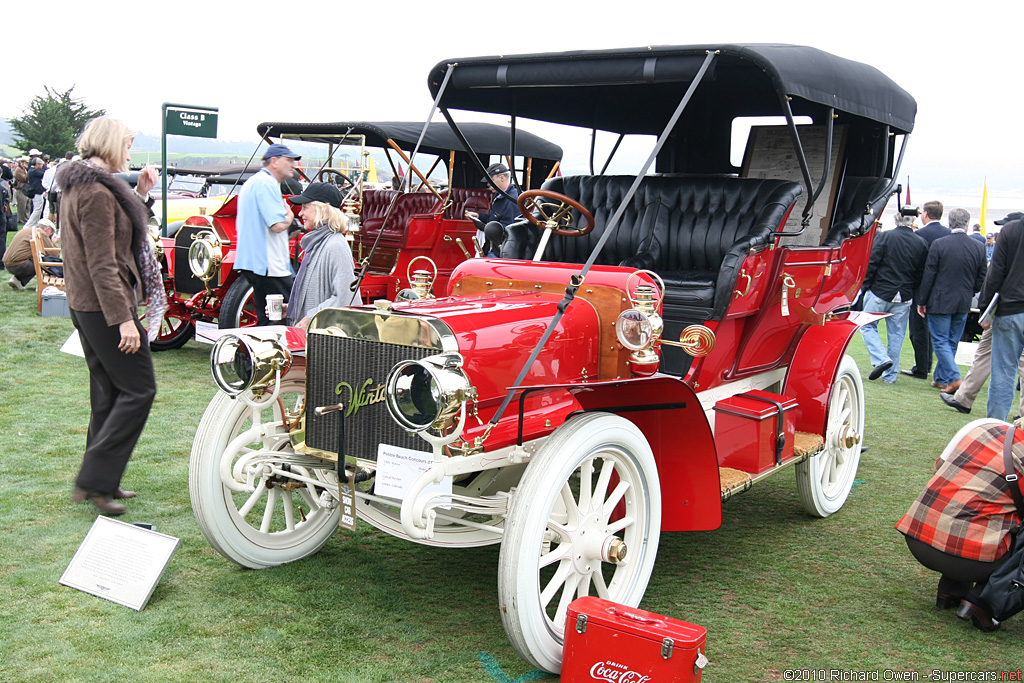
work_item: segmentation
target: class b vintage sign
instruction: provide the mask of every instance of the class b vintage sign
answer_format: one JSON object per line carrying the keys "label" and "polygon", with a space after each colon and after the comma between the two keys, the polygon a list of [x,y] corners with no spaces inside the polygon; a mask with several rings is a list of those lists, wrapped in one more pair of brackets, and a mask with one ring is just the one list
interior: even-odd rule
{"label": "class b vintage sign", "polygon": [[218,115],[215,110],[207,110],[187,108],[176,108],[172,106],[167,106],[164,116],[165,130],[167,134],[179,135],[195,137],[217,138],[217,125]]}

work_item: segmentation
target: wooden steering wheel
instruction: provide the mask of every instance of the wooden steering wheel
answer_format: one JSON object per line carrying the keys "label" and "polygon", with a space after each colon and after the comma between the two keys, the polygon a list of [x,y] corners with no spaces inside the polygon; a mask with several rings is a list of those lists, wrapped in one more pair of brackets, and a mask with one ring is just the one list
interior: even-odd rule
{"label": "wooden steering wheel", "polygon": [[[594,220],[591,212],[574,199],[554,191],[537,189],[524,192],[519,195],[517,205],[522,215],[535,225],[543,229],[551,230],[555,234],[565,236],[584,236],[594,229]],[[577,210],[585,222],[583,227],[574,227],[571,209]],[[539,197],[553,201],[539,201]]]}

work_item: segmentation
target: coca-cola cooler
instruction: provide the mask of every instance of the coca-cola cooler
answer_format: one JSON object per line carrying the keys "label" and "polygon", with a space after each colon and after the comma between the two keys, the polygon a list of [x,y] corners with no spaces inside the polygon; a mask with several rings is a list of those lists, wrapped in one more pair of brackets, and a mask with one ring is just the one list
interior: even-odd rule
{"label": "coca-cola cooler", "polygon": [[609,683],[684,683],[701,681],[702,671],[709,661],[705,655],[706,629],[700,626],[588,595],[569,604],[565,632],[561,678],[562,683],[604,682]]}

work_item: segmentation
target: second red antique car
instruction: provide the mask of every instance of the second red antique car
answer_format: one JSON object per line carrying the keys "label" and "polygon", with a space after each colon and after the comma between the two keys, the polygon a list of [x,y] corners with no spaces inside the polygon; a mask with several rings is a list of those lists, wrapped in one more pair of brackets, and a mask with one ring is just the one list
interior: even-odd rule
{"label": "second red antique car", "polygon": [[[522,170],[523,190],[538,186],[557,169],[561,148],[529,132],[519,131],[515,158],[509,156],[508,128],[480,122],[467,125],[462,142],[445,123],[429,124],[393,122],[337,122],[333,123],[262,123],[257,130],[267,142],[298,141],[323,145],[324,167],[304,169],[313,179],[337,183],[347,198],[343,208],[350,218],[356,259],[362,264],[361,297],[365,301],[391,297],[414,284],[422,291],[444,288],[454,267],[474,254],[474,224],[463,216],[466,210],[487,210],[493,195],[464,147],[466,143],[487,161],[492,156]],[[154,350],[176,349],[192,338],[195,322],[217,322],[222,329],[255,325],[251,285],[234,270],[236,199],[233,195],[211,214],[191,216],[172,236],[160,239],[165,265],[165,281],[169,306],[159,337],[150,344]],[[364,177],[371,151],[383,154],[396,174],[400,167],[409,166],[409,181],[397,189],[366,186]],[[301,232],[293,233],[290,247],[294,266],[299,263]],[[353,149],[355,158],[342,168],[341,161]],[[410,282],[413,271],[426,271],[415,284]],[[419,155],[414,161],[408,157],[415,151]]]}
{"label": "second red antique car", "polygon": [[863,388],[857,365],[843,352],[867,316],[849,312],[865,276],[879,216],[892,193],[917,106],[912,97],[875,69],[807,47],[774,44],[663,47],[463,59],[441,62],[430,72],[429,85],[447,119],[455,108],[572,125],[611,133],[613,155],[625,138],[646,146],[631,175],[585,174],[554,178],[518,199],[525,221],[509,226],[500,259],[466,260],[453,271],[443,298],[323,310],[312,319],[304,340],[292,330],[230,335],[216,344],[210,363],[220,391],[204,413],[192,450],[189,484],[197,521],[211,544],[232,561],[255,569],[292,561],[318,551],[339,525],[352,528],[357,519],[418,543],[460,547],[499,543],[498,600],[505,631],[521,657],[547,672],[560,671],[567,607],[577,597],[592,595],[636,607],[647,589],[662,532],[716,529],[722,522],[722,503],[773,473],[794,471],[801,502],[813,517],[832,515],[844,505],[855,478],[866,433]]}

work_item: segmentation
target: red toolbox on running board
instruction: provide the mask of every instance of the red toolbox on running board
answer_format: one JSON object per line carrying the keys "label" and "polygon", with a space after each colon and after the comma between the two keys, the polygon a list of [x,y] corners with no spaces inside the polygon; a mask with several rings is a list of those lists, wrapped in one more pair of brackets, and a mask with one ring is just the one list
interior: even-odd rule
{"label": "red toolbox on running board", "polygon": [[561,683],[603,682],[608,683],[679,683],[700,681],[708,660],[704,653],[707,631],[703,627],[588,595],[569,604],[565,632]]}

